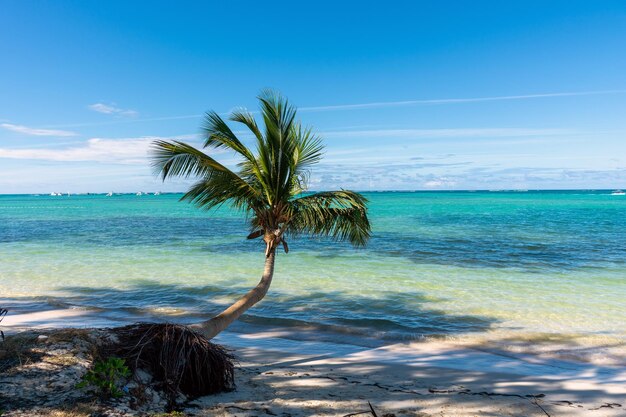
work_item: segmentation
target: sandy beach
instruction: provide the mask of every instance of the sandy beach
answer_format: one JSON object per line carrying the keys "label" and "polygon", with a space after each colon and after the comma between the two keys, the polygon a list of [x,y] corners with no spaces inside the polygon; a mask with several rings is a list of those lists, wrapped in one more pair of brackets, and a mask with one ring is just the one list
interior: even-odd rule
{"label": "sandy beach", "polygon": [[626,1],[526,1],[282,2],[21,0],[0,2],[0,286],[0,417],[626,417]]}
{"label": "sandy beach", "polygon": [[[237,389],[232,392],[198,398],[185,404],[183,411],[186,415],[205,416],[246,416],[269,415],[292,416],[322,416],[371,415],[368,401],[379,416],[624,416],[626,404],[626,372],[623,368],[554,360],[548,360],[439,342],[392,344],[376,348],[326,342],[290,340],[281,332],[268,331],[249,334],[223,332],[215,341],[232,349],[237,359],[236,378]],[[31,327],[44,334],[62,323],[83,328],[90,326],[89,318],[76,311],[53,310],[46,312],[19,314],[7,317],[2,329],[9,334]],[[5,410],[5,416],[42,415],[70,415],[59,412],[68,404],[67,399],[64,406],[27,407],[17,411]],[[20,372],[0,376],[0,391],[6,404],[15,404],[16,390],[10,386]],[[46,386],[53,386],[50,395],[63,399],[63,388],[71,395],[72,387],[67,384],[61,389],[51,380]],[[106,415],[139,415],[130,410],[111,409]],[[41,391],[41,373],[38,382],[24,387],[20,394],[26,395],[29,388]],[[73,363],[77,376],[82,373],[88,362]],[[54,380],[55,368],[49,368],[49,377]],[[75,326],[80,319],[83,325]]]}

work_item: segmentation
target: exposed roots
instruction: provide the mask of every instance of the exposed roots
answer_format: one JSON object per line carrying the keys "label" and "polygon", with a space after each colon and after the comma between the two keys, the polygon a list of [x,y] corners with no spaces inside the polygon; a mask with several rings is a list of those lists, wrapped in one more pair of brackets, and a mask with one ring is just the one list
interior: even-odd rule
{"label": "exposed roots", "polygon": [[212,343],[204,336],[184,325],[165,323],[138,323],[111,330],[118,340],[107,349],[111,354],[125,359],[128,366],[134,371],[140,368],[150,372],[156,380],[162,384],[170,403],[174,404],[179,393],[183,393],[190,398],[227,391],[234,390],[234,373],[233,356],[222,347]]}

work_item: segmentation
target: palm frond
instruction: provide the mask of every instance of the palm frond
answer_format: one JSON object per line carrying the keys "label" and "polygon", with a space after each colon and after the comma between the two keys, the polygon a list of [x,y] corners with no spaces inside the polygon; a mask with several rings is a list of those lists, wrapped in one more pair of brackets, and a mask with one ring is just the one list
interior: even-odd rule
{"label": "palm frond", "polygon": [[341,241],[348,241],[355,246],[364,246],[370,237],[370,226],[367,214],[367,199],[361,195],[351,191],[343,190],[339,191],[323,192],[305,196],[291,201],[291,214],[288,231],[292,234],[306,234],[328,236]]}
{"label": "palm frond", "polygon": [[160,140],[153,143],[153,165],[164,180],[171,177],[200,177],[201,179],[181,199],[189,200],[198,206],[207,209],[218,206],[231,199],[235,207],[244,209],[248,206],[253,207],[259,207],[259,191],[243,178],[203,152],[190,145],[176,141],[169,142]]}
{"label": "palm frond", "polygon": [[196,182],[180,199],[189,201],[200,208],[208,210],[228,202],[234,208],[245,211],[250,211],[261,208],[263,204],[259,197],[258,192],[243,180],[236,180],[232,175],[227,172],[216,171]]}
{"label": "palm frond", "polygon": [[254,161],[254,157],[251,151],[241,142],[222,118],[214,110],[206,113],[203,127],[203,131],[206,137],[204,145],[206,147],[212,147],[217,149],[222,148],[229,149],[236,152],[241,156],[250,161]]}
{"label": "palm frond", "polygon": [[255,135],[258,144],[261,145],[263,144],[264,140],[263,136],[252,114],[244,108],[232,110],[229,120],[243,124]]}
{"label": "palm frond", "polygon": [[179,177],[202,176],[208,175],[214,171],[230,172],[233,175],[237,175],[208,155],[192,146],[182,142],[157,140],[153,142],[151,151],[152,155],[152,165],[163,180],[169,177]]}
{"label": "palm frond", "polygon": [[251,228],[249,238],[261,237],[266,233],[275,233],[288,252],[288,246],[284,239],[285,234],[295,235],[302,234],[330,236],[335,239],[348,241],[357,246],[365,245],[370,236],[370,225],[367,215],[367,200],[360,194],[345,190],[302,195],[306,191],[311,167],[320,161],[323,153],[322,139],[309,128],[296,121],[296,108],[277,92],[266,90],[259,95],[260,111],[264,127],[260,127],[251,113],[244,109],[232,111],[229,120],[246,126],[253,134],[257,141],[256,153],[249,149],[235,134],[223,119],[216,112],[207,112],[203,128],[205,136],[204,148],[231,150],[241,158],[236,169],[231,170],[204,152],[184,143],[176,141],[154,141],[152,152],[154,167],[163,179],[174,177],[195,177],[196,181],[182,198],[204,209],[210,209],[227,203],[236,208],[246,212]]}
{"label": "palm frond", "polygon": [[265,143],[259,147],[259,164],[262,168],[263,182],[271,189],[272,204],[290,197],[289,187],[292,183],[291,178],[294,173],[292,169],[292,157],[295,147],[293,136],[293,127],[297,109],[289,103],[286,98],[271,90],[264,90],[259,96],[261,111],[265,126]]}
{"label": "palm frond", "polygon": [[323,154],[324,146],[321,137],[315,135],[310,127],[306,128],[299,124],[295,124],[294,127],[294,132],[293,134],[295,143],[294,162],[294,168],[297,172],[307,169],[320,161]]}

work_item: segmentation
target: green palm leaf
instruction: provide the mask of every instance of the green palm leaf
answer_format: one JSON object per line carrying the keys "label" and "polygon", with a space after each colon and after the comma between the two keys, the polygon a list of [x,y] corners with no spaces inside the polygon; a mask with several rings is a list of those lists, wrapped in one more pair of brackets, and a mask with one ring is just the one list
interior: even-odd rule
{"label": "green palm leaf", "polygon": [[289,248],[283,238],[287,234],[295,235],[304,234],[328,236],[335,239],[348,241],[357,246],[365,245],[370,236],[370,226],[367,214],[367,200],[360,194],[345,190],[302,195],[306,191],[311,167],[320,161],[323,153],[322,139],[310,128],[302,126],[296,119],[296,108],[278,93],[267,89],[258,96],[264,128],[260,127],[251,113],[242,109],[234,110],[229,117],[230,121],[242,124],[250,130],[256,141],[256,152],[252,151],[231,129],[225,121],[215,112],[206,112],[203,128],[205,149],[230,150],[241,158],[235,169],[228,168],[203,151],[178,141],[155,141],[153,145],[153,165],[163,179],[174,177],[194,177],[196,181],[182,198],[206,210],[228,204],[247,213],[252,231],[248,238],[264,236],[267,246],[266,253],[270,253],[281,242],[286,252]]}
{"label": "green palm leaf", "polygon": [[364,246],[369,239],[371,227],[367,215],[367,200],[361,195],[351,191],[343,190],[339,191],[324,192],[298,198],[291,202],[292,214],[289,230],[292,234],[303,234],[329,236],[337,240],[346,240],[356,246]]}

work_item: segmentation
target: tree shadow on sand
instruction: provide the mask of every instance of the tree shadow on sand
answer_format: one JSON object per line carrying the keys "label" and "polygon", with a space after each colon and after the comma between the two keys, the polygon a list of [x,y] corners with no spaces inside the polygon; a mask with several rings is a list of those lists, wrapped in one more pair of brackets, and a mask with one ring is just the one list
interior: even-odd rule
{"label": "tree shadow on sand", "polygon": [[[384,315],[383,311],[391,309],[389,316],[405,314],[408,308],[417,316],[427,316],[441,325],[440,334],[452,335],[470,331],[487,331],[495,321],[486,317],[449,315],[433,309],[415,309],[427,300],[415,293],[378,298],[346,296],[338,293],[310,294],[306,297],[296,297],[275,292],[232,329],[236,332],[216,340],[234,347],[241,364],[236,371],[237,391],[201,398],[187,405],[189,413],[201,410],[216,414],[245,416],[260,415],[302,416],[309,415],[344,415],[368,410],[368,400],[380,416],[390,413],[397,415],[438,415],[458,408],[469,415],[500,416],[505,409],[518,416],[568,415],[600,408],[607,416],[618,415],[624,400],[615,386],[567,384],[573,379],[590,382],[599,377],[624,385],[624,377],[614,368],[589,365],[578,367],[537,358],[531,361],[511,359],[511,353],[493,346],[488,353],[465,348],[453,348],[423,356],[407,351],[409,355],[381,362],[375,351],[391,349],[390,340],[363,337],[372,335],[378,319],[382,328],[397,326],[397,332],[424,332],[417,319],[409,325]],[[209,301],[212,295],[235,297],[238,290],[224,290],[213,286],[193,287],[142,281],[126,289],[75,287],[62,289],[68,296],[56,298],[56,302],[93,308],[84,311],[83,326],[89,326],[90,315],[105,316],[109,313],[106,308],[107,298],[113,297],[130,305],[140,299],[141,306],[134,306],[135,318],[150,321],[193,322],[210,316],[221,309],[221,304]],[[309,305],[311,300],[317,300],[328,309],[296,309],[290,313],[317,314],[316,321],[276,317],[274,312],[281,308],[286,310]],[[351,309],[352,315],[365,317],[342,325],[355,331],[342,332],[331,313],[338,306]],[[177,304],[164,296],[170,293],[178,294],[179,300],[196,301],[196,309],[187,314],[165,314]],[[286,352],[266,350],[268,339],[281,342],[273,346],[284,347]],[[9,303],[19,301],[44,302],[40,299],[8,299]],[[523,369],[534,366],[546,367],[535,373]],[[469,324],[464,328],[457,325],[464,321]],[[369,320],[361,324],[361,334],[358,320]],[[265,304],[276,304],[275,308],[268,308]]]}
{"label": "tree shadow on sand", "polygon": [[[352,335],[384,340],[418,340],[426,336],[447,336],[461,333],[484,332],[497,322],[495,318],[485,316],[452,314],[431,307],[439,301],[415,292],[381,292],[375,296],[344,294],[337,291],[314,292],[304,295],[287,294],[277,290],[271,290],[264,301],[243,315],[232,329],[236,331],[245,331],[246,326],[269,328],[284,328],[330,334],[339,338]],[[220,312],[228,303],[247,291],[246,287],[225,288],[209,285],[201,287],[159,283],[152,281],[136,281],[128,288],[64,287],[60,289],[66,296],[54,298],[57,305],[78,306],[100,310],[102,316],[122,317],[121,312],[143,320],[166,320],[174,322],[187,323],[207,319]]]}
{"label": "tree shadow on sand", "polygon": [[[345,415],[352,412],[367,411],[369,401],[380,416],[387,414],[421,416],[441,415],[478,416],[530,416],[585,415],[597,409],[609,416],[618,416],[623,409],[624,397],[612,391],[616,386],[589,385],[583,390],[567,388],[568,380],[576,378],[566,375],[560,376],[557,369],[553,375],[526,375],[497,370],[498,360],[496,356],[492,367],[483,371],[455,369],[437,366],[427,362],[420,364],[409,358],[403,363],[380,363],[363,356],[361,360],[347,360],[312,357],[295,359],[267,351],[246,350],[241,353],[245,363],[238,371],[239,391],[214,397],[205,397],[196,402],[202,407],[210,407],[239,415],[272,414],[296,416],[313,415]],[[444,353],[447,357],[460,363],[474,361],[477,355],[466,349],[452,349]],[[587,371],[587,376],[592,380],[594,371]]]}

